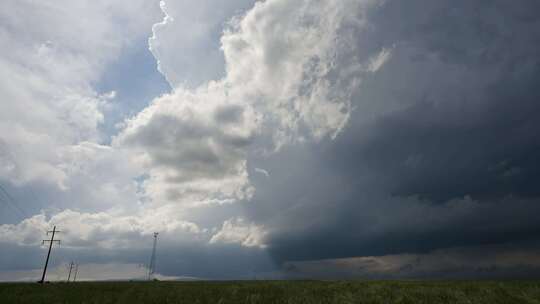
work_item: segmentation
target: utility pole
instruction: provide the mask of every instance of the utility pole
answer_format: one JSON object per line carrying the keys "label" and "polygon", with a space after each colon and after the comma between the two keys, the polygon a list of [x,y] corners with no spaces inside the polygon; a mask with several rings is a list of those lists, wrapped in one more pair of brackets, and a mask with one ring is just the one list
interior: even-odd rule
{"label": "utility pole", "polygon": [[77,263],[75,266],[75,272],[73,280],[73,282],[75,282],[77,277],[78,272],[78,268],[79,264]]}
{"label": "utility pole", "polygon": [[155,231],[154,235],[153,248],[150,262],[148,272],[148,277],[147,277],[149,281],[152,279],[152,276],[155,272],[155,268],[156,264],[155,259],[156,261],[156,252],[157,238],[159,233]]}
{"label": "utility pole", "polygon": [[44,283],[47,269],[50,256],[53,243],[56,242],[59,244],[60,244],[60,240],[54,240],[55,234],[61,232],[56,230],[56,226],[55,225],[52,231],[47,231],[46,235],[49,235],[49,233],[52,233],[51,238],[50,240],[44,240],[43,239],[42,244],[49,243],[49,247],[47,256],[43,272],[41,280],[38,282],[42,284]]}
{"label": "utility pole", "polygon": [[74,264],[74,263],[72,260],[70,264],[69,272],[67,280],[68,284],[70,281],[71,275]]}

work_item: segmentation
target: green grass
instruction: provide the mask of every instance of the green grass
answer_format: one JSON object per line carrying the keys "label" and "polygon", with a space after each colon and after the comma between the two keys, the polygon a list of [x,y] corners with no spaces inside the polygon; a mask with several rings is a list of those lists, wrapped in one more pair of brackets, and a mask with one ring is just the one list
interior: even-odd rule
{"label": "green grass", "polygon": [[40,285],[36,284],[0,284],[0,304],[17,303],[142,303],[187,303],[191,304],[202,303],[222,304],[257,303],[384,303],[470,303],[478,304],[515,303],[540,303],[540,281],[432,281],[428,282],[414,281],[254,281],[250,282],[125,282],[61,283]]}

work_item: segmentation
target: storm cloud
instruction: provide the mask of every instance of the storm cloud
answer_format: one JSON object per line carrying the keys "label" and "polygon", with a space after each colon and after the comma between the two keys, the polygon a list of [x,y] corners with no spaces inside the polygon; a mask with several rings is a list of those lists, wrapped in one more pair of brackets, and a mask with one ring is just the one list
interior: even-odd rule
{"label": "storm cloud", "polygon": [[[399,278],[408,277],[531,277],[539,274],[538,236],[540,232],[540,124],[537,117],[540,112],[540,20],[537,1],[406,1],[350,0],[339,1],[271,0],[186,3],[169,1],[153,2],[153,16],[141,20],[138,16],[147,3],[131,10],[118,5],[87,41],[73,41],[71,31],[33,32],[15,40],[15,35],[25,27],[13,18],[4,18],[2,39],[21,51],[3,51],[1,63],[16,75],[4,92],[19,103],[0,103],[5,117],[0,124],[0,179],[16,201],[31,201],[34,192],[44,198],[23,208],[31,213],[20,221],[1,215],[0,238],[5,254],[0,261],[0,270],[31,271],[39,267],[39,241],[49,226],[58,225],[65,229],[65,247],[60,248],[55,267],[76,255],[84,264],[116,270],[119,277],[138,274],[137,265],[146,261],[151,233],[160,230],[159,271],[164,277],[230,278],[337,277]],[[108,116],[109,105],[117,100],[115,92],[100,92],[95,84],[108,73],[107,67],[142,37],[146,37],[157,68],[172,89],[148,101],[143,109],[120,118]],[[131,24],[126,32],[106,34],[124,22]],[[36,9],[9,2],[11,11]],[[87,73],[73,77],[74,62]],[[117,126],[113,131],[102,127],[106,123]],[[102,50],[95,54],[79,46]],[[58,74],[43,71],[55,66]],[[94,4],[98,13],[107,6]],[[52,16],[63,10],[53,6]],[[53,18],[44,13],[43,24]],[[130,88],[145,95],[144,88]],[[72,13],[81,7],[67,7]],[[130,16],[121,22],[116,16]]]}
{"label": "storm cloud", "polygon": [[[334,141],[288,149],[264,160],[267,164],[259,166],[270,170],[277,183],[269,183],[271,189],[258,191],[255,199],[289,212],[276,211],[271,207],[252,210],[254,217],[269,221],[274,230],[269,237],[269,250],[280,260],[325,258],[422,252],[442,248],[511,242],[536,238],[538,234],[538,148],[540,129],[536,116],[539,111],[538,95],[539,65],[538,56],[539,20],[530,13],[537,5],[533,2],[517,6],[502,1],[488,2],[455,1],[451,3],[429,1],[397,2],[390,1],[366,10],[368,29],[362,34],[360,49],[387,49],[391,55],[377,72],[365,77],[351,98],[353,110],[347,127]],[[294,166],[280,166],[283,159],[293,159]]]}

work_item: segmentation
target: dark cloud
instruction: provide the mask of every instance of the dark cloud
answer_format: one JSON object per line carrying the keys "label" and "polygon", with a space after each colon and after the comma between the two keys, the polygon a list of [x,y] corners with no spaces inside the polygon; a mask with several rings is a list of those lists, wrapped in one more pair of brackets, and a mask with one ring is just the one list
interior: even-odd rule
{"label": "dark cloud", "polygon": [[459,279],[472,278],[477,279],[481,278],[498,279],[518,278],[527,279],[536,278],[540,275],[538,243],[513,243],[509,245],[495,245],[478,247],[456,248],[439,250],[424,254],[407,254],[363,257],[327,260],[294,262],[288,262],[283,265],[283,270],[288,276],[300,278],[343,279],[343,278],[398,279]]}
{"label": "dark cloud", "polygon": [[539,18],[532,14],[539,4],[530,1],[515,5],[502,1],[477,2],[461,1],[389,1],[367,12],[370,30],[361,50],[391,49],[391,58],[373,75],[365,78],[353,97],[354,110],[348,125],[335,141],[286,149],[274,156],[263,159],[255,157],[252,162],[272,173],[272,181],[253,181],[257,191],[254,206],[248,210],[253,217],[270,227],[269,250],[278,261],[427,252],[433,249],[509,242],[536,239],[540,230],[539,220],[540,194],[537,184],[540,179],[540,125],[536,117],[540,111],[538,82],[540,78],[540,43]]}

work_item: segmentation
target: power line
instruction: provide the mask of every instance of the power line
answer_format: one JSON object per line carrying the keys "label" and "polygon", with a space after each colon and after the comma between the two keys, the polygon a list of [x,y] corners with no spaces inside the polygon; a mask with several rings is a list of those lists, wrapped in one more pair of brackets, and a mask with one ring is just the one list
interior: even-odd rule
{"label": "power line", "polygon": [[18,203],[9,193],[0,183],[0,192],[2,192],[7,199],[7,202],[9,202],[9,205],[24,219],[28,217],[28,216],[24,210],[20,207]]}
{"label": "power line", "polygon": [[47,235],[49,235],[49,233],[52,233],[51,239],[49,240],[44,240],[43,239],[42,244],[49,243],[49,247],[43,272],[41,280],[40,279],[39,283],[43,284],[45,280],[46,273],[48,265],[52,247],[53,243],[56,242],[59,244],[60,244],[60,240],[55,240],[54,238],[56,233],[60,233],[62,231],[58,231],[57,232],[56,227],[55,225],[52,231],[47,231]]}
{"label": "power line", "polygon": [[[20,168],[19,163],[12,152],[10,148],[0,139],[0,150],[2,150],[6,156],[10,158],[12,163],[15,165],[15,168]],[[40,200],[32,188],[33,187],[27,187],[28,192],[32,197],[35,202],[39,202]],[[23,219],[28,217],[28,213],[23,211],[22,209]],[[4,191],[3,192],[7,193],[8,192],[4,190],[6,189],[1,189]],[[19,213],[20,212],[22,211],[18,208],[17,207]]]}
{"label": "power line", "polygon": [[23,216],[21,212],[13,206],[11,202],[8,201],[1,196],[0,197],[0,201],[2,204],[6,209],[10,209],[12,211],[18,216],[22,219],[23,219]]}
{"label": "power line", "polygon": [[[21,219],[24,219],[28,217],[24,211],[18,206],[17,207],[17,203],[14,202],[12,198],[6,195],[3,196],[8,198],[6,199],[2,199],[0,200],[8,204],[17,215],[21,217]],[[3,190],[0,190],[1,191],[5,193]]]}

